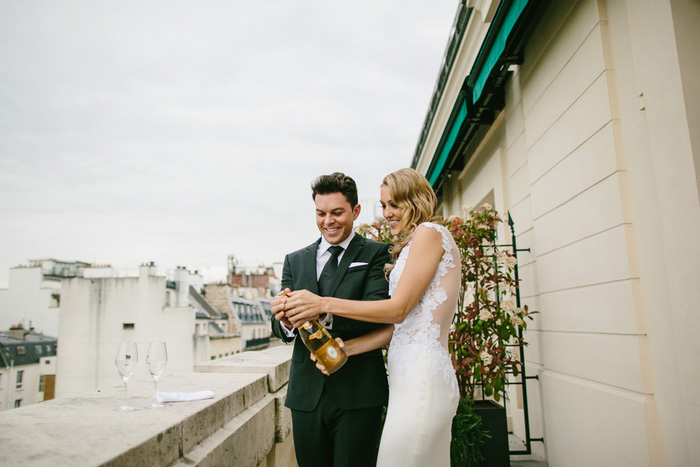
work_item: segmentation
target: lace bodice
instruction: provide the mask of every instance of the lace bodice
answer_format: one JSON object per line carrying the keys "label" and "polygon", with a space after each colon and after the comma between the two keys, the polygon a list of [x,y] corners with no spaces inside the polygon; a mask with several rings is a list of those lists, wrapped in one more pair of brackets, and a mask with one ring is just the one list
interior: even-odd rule
{"label": "lace bodice", "polygon": [[[457,393],[457,384],[451,360],[447,350],[447,334],[455,311],[460,282],[460,272],[461,262],[458,250],[452,236],[446,228],[435,223],[425,222],[417,228],[433,228],[441,234],[444,252],[434,276],[425,292],[403,322],[395,325],[388,356],[389,363],[396,371],[404,372],[407,365],[414,361],[422,346],[430,357],[430,370],[433,375],[442,373],[445,379]],[[402,250],[390,274],[389,283],[389,294],[393,295],[397,288],[410,253],[411,240]]]}

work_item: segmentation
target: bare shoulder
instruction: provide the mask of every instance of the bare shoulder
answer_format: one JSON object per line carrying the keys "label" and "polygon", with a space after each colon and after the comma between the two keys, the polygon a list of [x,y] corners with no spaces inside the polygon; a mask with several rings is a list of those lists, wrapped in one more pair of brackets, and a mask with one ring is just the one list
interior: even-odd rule
{"label": "bare shoulder", "polygon": [[416,229],[412,241],[412,245],[420,245],[429,248],[434,247],[442,249],[442,234],[437,229],[425,224],[421,224]]}
{"label": "bare shoulder", "polygon": [[414,236],[416,237],[420,235],[424,238],[441,239],[442,235],[438,229],[440,225],[431,223],[423,223],[416,228]]}

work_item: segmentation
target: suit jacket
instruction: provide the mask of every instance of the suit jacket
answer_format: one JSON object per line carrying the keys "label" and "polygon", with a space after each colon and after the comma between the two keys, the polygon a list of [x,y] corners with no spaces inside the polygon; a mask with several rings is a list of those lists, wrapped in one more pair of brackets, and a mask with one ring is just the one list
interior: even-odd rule
{"label": "suit jacket", "polygon": [[[295,341],[294,346],[286,404],[291,409],[305,411],[314,410],[319,400],[324,387],[339,407],[346,410],[386,405],[388,398],[388,389],[385,365],[380,349],[363,354],[350,357],[343,367],[329,376],[324,376],[310,359],[310,353],[301,340],[287,337],[278,321],[272,317],[272,333],[286,342]],[[341,259],[328,295],[351,300],[376,300],[388,298],[388,283],[385,276],[384,267],[390,260],[388,245],[355,235]],[[293,290],[305,289],[318,295],[316,256],[320,239],[314,243],[285,257],[281,286]],[[334,316],[331,334],[345,341],[385,325],[365,322]],[[350,268],[351,263],[367,263]]]}

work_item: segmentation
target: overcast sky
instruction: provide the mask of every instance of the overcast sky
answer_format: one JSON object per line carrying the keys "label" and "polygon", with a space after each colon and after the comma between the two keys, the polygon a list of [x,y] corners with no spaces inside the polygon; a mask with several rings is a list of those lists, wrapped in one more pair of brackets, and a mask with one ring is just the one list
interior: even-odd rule
{"label": "overcast sky", "polygon": [[355,0],[351,2],[296,0],[164,1],[0,1],[0,286],[6,286],[9,268],[40,258],[83,261],[130,270],[149,260],[165,271],[179,265],[198,270],[210,281],[225,278],[227,256],[233,253],[244,267],[283,261],[284,254],[310,244],[318,237],[309,185],[317,175],[341,170],[356,179],[361,199],[377,199],[382,176],[411,163],[450,33],[459,0]]}

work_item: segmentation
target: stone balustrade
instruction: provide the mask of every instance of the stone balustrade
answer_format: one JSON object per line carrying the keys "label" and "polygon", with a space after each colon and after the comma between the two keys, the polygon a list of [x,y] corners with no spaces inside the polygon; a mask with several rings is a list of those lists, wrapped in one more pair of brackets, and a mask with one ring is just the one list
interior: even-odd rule
{"label": "stone balustrade", "polygon": [[192,374],[164,374],[159,381],[159,390],[170,392],[192,392],[208,389],[215,393],[214,399],[172,403],[161,409],[144,409],[152,397],[152,384],[137,381],[129,385],[127,402],[138,410],[127,412],[113,411],[122,403],[123,391],[117,386],[98,393],[52,400],[0,413],[0,466],[142,466],[246,466],[291,467],[296,466],[291,433],[291,414],[284,406],[290,367],[291,346],[281,346],[259,351],[251,351],[198,365]]}

